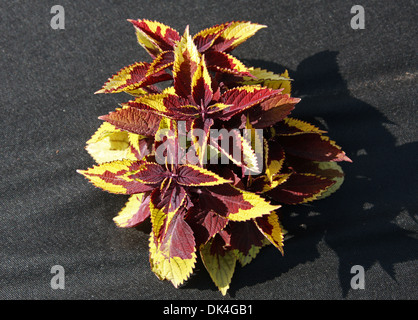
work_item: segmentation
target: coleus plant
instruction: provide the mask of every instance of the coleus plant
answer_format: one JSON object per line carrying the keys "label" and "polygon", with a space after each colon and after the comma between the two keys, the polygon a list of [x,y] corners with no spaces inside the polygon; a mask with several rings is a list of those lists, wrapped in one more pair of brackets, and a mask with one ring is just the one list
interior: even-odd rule
{"label": "coleus plant", "polygon": [[138,62],[122,69],[107,81],[97,93],[126,92],[134,97],[108,114],[100,117],[104,122],[87,143],[87,150],[98,164],[86,170],[79,170],[93,185],[111,193],[130,195],[126,205],[114,219],[117,226],[124,228],[135,227],[150,218],[152,228],[149,241],[151,270],[161,279],[170,280],[176,288],[192,275],[199,254],[212,279],[223,295],[227,293],[237,262],[243,266],[252,261],[264,245],[273,244],[283,255],[284,230],[279,220],[278,210],[281,206],[296,205],[323,198],[336,191],[343,181],[344,175],[338,162],[351,161],[336,143],[317,127],[289,116],[300,99],[291,96],[291,83],[287,71],[279,75],[269,71],[246,66],[230,54],[232,50],[265,26],[249,22],[231,22],[213,26],[190,37],[188,26],[182,36],[174,29],[161,23],[147,20],[129,20],[135,27],[138,42],[151,56],[152,62]]}

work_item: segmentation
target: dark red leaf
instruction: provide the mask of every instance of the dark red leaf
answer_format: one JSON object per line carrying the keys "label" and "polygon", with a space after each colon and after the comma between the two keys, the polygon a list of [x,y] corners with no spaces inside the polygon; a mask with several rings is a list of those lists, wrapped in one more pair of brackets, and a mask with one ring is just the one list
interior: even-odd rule
{"label": "dark red leaf", "polygon": [[130,145],[130,149],[137,159],[140,160],[144,158],[145,156],[149,155],[152,149],[153,138],[146,138],[142,139],[139,139],[138,141],[138,145],[136,146]]}
{"label": "dark red leaf", "polygon": [[219,25],[215,25],[212,27],[201,31],[193,37],[194,44],[195,44],[198,49],[198,51],[202,53],[209,49],[213,44],[216,39],[221,35],[228,23],[226,23]]}
{"label": "dark red leaf", "polygon": [[193,231],[185,220],[186,209],[181,208],[173,217],[169,222],[166,233],[161,241],[160,251],[168,252],[168,257],[178,257],[182,259],[191,259],[192,255],[195,251],[195,247],[196,245],[194,236]]}
{"label": "dark red leaf", "polygon": [[335,183],[334,181],[311,174],[293,173],[286,181],[275,188],[267,192],[266,194],[277,202],[287,204],[295,204],[304,203],[316,199],[320,194],[326,190]]}
{"label": "dark red leaf", "polygon": [[133,133],[148,136],[154,136],[159,128],[161,117],[151,112],[131,107],[125,108],[119,108],[115,111],[103,116],[99,117],[99,119],[106,121],[112,124],[119,129]]}
{"label": "dark red leaf", "polygon": [[267,99],[272,97],[275,95],[280,93],[280,90],[276,90],[254,86],[245,86],[237,88],[231,89],[222,94],[220,103],[221,102],[227,105],[231,105],[231,107],[225,110],[225,112],[219,118],[222,120],[228,120],[234,115],[262,102]]}
{"label": "dark red leaf", "polygon": [[233,214],[239,212],[239,210],[247,210],[253,207],[251,203],[247,202],[244,198],[241,192],[228,184],[225,184],[217,186],[202,188],[200,195],[201,206],[204,208],[215,211],[218,214],[226,217],[230,214]]}
{"label": "dark red leaf", "polygon": [[165,51],[158,55],[154,60],[150,66],[147,71],[147,76],[150,77],[154,75],[159,74],[165,69],[167,68],[171,68],[174,62],[174,52],[170,50],[171,51]]}
{"label": "dark red leaf", "polygon": [[228,220],[212,211],[201,208],[199,206],[195,206],[190,208],[186,218],[187,223],[190,225],[194,233],[197,246],[205,243],[226,226],[228,222]]}
{"label": "dark red leaf", "polygon": [[214,236],[210,249],[210,254],[213,255],[218,255],[223,257],[227,251],[228,250],[230,250],[229,246],[230,238],[230,234],[225,231],[226,230],[221,230],[219,233]]}
{"label": "dark red leaf", "polygon": [[[162,51],[172,50],[176,42],[180,40],[180,37],[177,31],[169,27],[156,22],[151,21],[145,20],[128,20],[137,28],[143,32],[149,37],[160,47]],[[155,30],[150,29],[154,28]]]}
{"label": "dark red leaf", "polygon": [[136,179],[143,183],[148,184],[160,184],[164,179],[168,177],[168,173],[162,168],[162,166],[156,163],[146,163],[142,166],[141,166],[140,170],[131,176],[131,178]]}
{"label": "dark red leaf", "polygon": [[252,246],[262,246],[263,244],[264,235],[260,231],[256,225],[253,220],[242,222],[230,222],[228,226],[230,233],[231,237],[230,242],[231,249],[236,249],[245,255],[247,255]]}
{"label": "dark red leaf", "polygon": [[166,213],[172,212],[176,210],[183,204],[186,199],[187,195],[185,189],[174,182],[170,179],[167,179],[161,186],[161,188],[157,188],[152,194],[151,199],[153,206],[161,210]]}
{"label": "dark red leaf", "polygon": [[286,153],[299,157],[315,161],[351,161],[337,145],[326,137],[316,133],[305,133],[301,134],[286,136],[278,136],[277,139],[284,149]]}
{"label": "dark red leaf", "polygon": [[261,103],[261,111],[259,117],[256,118],[250,114],[250,121],[254,128],[264,128],[269,127],[281,121],[287,117],[295,107],[295,105],[301,100],[296,98],[292,98],[287,95],[280,94],[276,96]]}
{"label": "dark red leaf", "polygon": [[205,55],[207,66],[209,70],[224,72],[236,75],[242,77],[246,76],[247,77],[254,77],[251,73],[247,71],[247,68],[236,58],[223,52],[215,51],[208,51]]}
{"label": "dark red leaf", "polygon": [[176,180],[179,184],[186,186],[211,186],[225,183],[230,182],[218,176],[212,172],[203,168],[197,166],[193,166],[188,164],[189,165],[183,165],[178,168]]}
{"label": "dark red leaf", "polygon": [[129,228],[137,226],[143,222],[148,218],[150,217],[150,209],[149,205],[150,201],[150,192],[147,192],[144,196],[144,197],[139,207],[138,207],[137,211],[124,227],[125,228]]}

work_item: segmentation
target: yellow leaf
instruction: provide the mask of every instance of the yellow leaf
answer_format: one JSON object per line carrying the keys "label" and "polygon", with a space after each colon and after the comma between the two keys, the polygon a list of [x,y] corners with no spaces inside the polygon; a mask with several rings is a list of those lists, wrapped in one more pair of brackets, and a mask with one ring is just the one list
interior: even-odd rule
{"label": "yellow leaf", "polygon": [[145,33],[140,30],[136,28],[135,31],[138,43],[147,51],[150,55],[155,56],[162,52],[162,50],[155,44],[153,40],[146,35]]}
{"label": "yellow leaf", "polygon": [[250,208],[246,209],[240,208],[237,213],[232,213],[228,215],[228,219],[234,221],[244,221],[262,216],[268,214],[273,211],[279,208],[281,205],[272,205],[260,196],[254,193],[246,191],[236,188],[242,195],[244,201],[250,203]]}
{"label": "yellow leaf", "polygon": [[261,249],[261,247],[259,246],[251,245],[251,247],[247,255],[245,255],[237,250],[235,250],[236,252],[237,258],[241,265],[243,267],[248,264],[254,259]]}
{"label": "yellow leaf", "polygon": [[251,245],[251,247],[247,255],[245,255],[241,252],[238,250],[234,250],[235,253],[238,261],[239,261],[242,267],[249,264],[257,255],[260,251],[263,246],[270,244],[270,243],[267,239],[263,239],[263,241],[262,246],[259,246]]}
{"label": "yellow leaf", "polygon": [[124,159],[135,160],[137,159],[131,150],[131,145],[138,150],[138,140],[145,138],[139,135],[122,131],[117,129],[108,122],[104,122],[90,139],[87,141],[86,150],[98,164]]}
{"label": "yellow leaf", "polygon": [[138,88],[138,83],[128,85],[128,80],[130,80],[135,73],[134,70],[143,70],[144,76],[148,68],[148,64],[144,62],[137,62],[133,64],[123,68],[116,74],[110,78],[108,80],[103,86],[100,90],[96,91],[95,94],[104,93],[110,92],[115,93],[134,90]]}
{"label": "yellow leaf", "polygon": [[189,278],[190,274],[192,273],[196,262],[196,254],[197,253],[193,252],[190,259],[183,259],[179,257],[168,257],[165,251],[161,251],[161,246],[156,244],[154,233],[151,233],[149,244],[150,244],[150,263],[152,271],[155,273],[160,280],[167,280],[171,281],[176,288]]}
{"label": "yellow leaf", "polygon": [[[302,131],[304,131],[300,133],[308,133],[306,132],[313,133],[317,133],[319,134],[326,133],[326,131],[324,131],[313,125],[304,121],[293,118],[288,117],[284,119],[285,124],[291,127],[293,127]],[[292,133],[294,134],[290,134],[288,135],[293,135],[298,133]]]}
{"label": "yellow leaf", "polygon": [[209,28],[207,28],[198,32],[198,33],[193,36],[193,39],[195,39],[198,37],[200,37],[205,38],[209,36],[217,33],[221,31],[225,28],[227,24],[223,23],[225,24],[216,25]]}
{"label": "yellow leaf", "polygon": [[198,66],[192,78],[192,85],[191,83],[192,88],[195,88],[199,79],[203,79],[204,83],[208,86],[208,90],[211,90],[211,84],[212,82],[203,55]]}
{"label": "yellow leaf", "polygon": [[207,186],[214,186],[232,182],[231,180],[227,180],[209,170],[203,168],[195,165],[190,164],[186,164],[179,167],[179,173],[185,172],[186,176],[180,180],[177,181],[178,184],[189,186],[200,186],[198,187]]}
{"label": "yellow leaf", "polygon": [[[120,194],[128,194],[132,191],[129,184],[134,180],[125,174],[132,171],[130,166],[137,165],[133,161],[125,159],[101,164],[93,167],[86,170],[77,170],[77,172],[85,176],[93,185],[106,191],[111,193]],[[111,183],[116,182],[118,183]]]}
{"label": "yellow leaf", "polygon": [[316,173],[321,176],[321,171],[325,171],[332,170],[337,172],[340,174],[336,174],[332,177],[327,177],[330,179],[336,182],[335,183],[335,184],[330,187],[316,199],[321,199],[325,198],[329,196],[335,192],[340,188],[344,181],[344,173],[341,167],[338,163],[334,162],[315,162],[318,166]]}
{"label": "yellow leaf", "polygon": [[[291,83],[292,79],[288,79],[290,80],[279,80],[275,83],[278,85],[277,89],[281,88],[285,89],[281,93],[290,95],[291,93]],[[284,70],[286,71],[280,75],[280,77],[287,78],[289,78],[288,70]],[[271,83],[270,85],[272,85]]]}
{"label": "yellow leaf", "polygon": [[256,23],[238,21],[236,22],[232,22],[225,30],[222,34],[221,37],[227,40],[234,40],[230,46],[230,50],[236,47],[245,41],[252,36],[259,30],[266,27],[265,25],[255,24]]}
{"label": "yellow leaf", "polygon": [[129,106],[136,107],[140,107],[141,109],[145,109],[144,106],[149,108],[153,110],[157,113],[163,115],[167,110],[167,109],[164,104],[164,99],[169,95],[168,91],[162,93],[152,94],[147,95],[138,97],[134,100],[128,102],[128,103],[122,105],[125,107]]}
{"label": "yellow leaf", "polygon": [[233,250],[224,251],[226,252],[223,256],[219,254],[211,254],[210,250],[213,240],[200,247],[200,254],[203,262],[211,278],[223,295],[225,295],[229,287],[235,269],[237,257]]}
{"label": "yellow leaf", "polygon": [[[134,25],[138,42],[152,57],[156,57],[160,53],[162,52],[161,45],[157,38],[165,38],[168,31],[172,32],[177,33],[176,31],[168,26],[156,21],[152,21],[144,19],[135,21],[136,20],[127,19]],[[141,29],[144,28],[148,30],[150,34],[148,34]],[[142,28],[140,25],[137,24],[142,24]]]}
{"label": "yellow leaf", "polygon": [[119,132],[121,130],[115,129],[117,128],[113,125],[105,121],[87,142],[87,144],[90,144],[98,142],[107,137],[115,132]]}
{"label": "yellow leaf", "polygon": [[146,90],[142,88],[136,88],[138,89],[126,90],[125,92],[135,97],[138,97],[143,96],[148,94],[150,93]]}
{"label": "yellow leaf", "polygon": [[248,70],[252,75],[256,77],[255,79],[250,77],[243,77],[243,84],[249,85],[253,85],[258,84],[267,87],[271,89],[283,89],[282,94],[286,94],[291,95],[291,83],[292,79],[289,78],[289,75],[287,70],[283,73],[279,75],[267,70],[259,68],[248,68]]}
{"label": "yellow leaf", "polygon": [[130,196],[128,201],[123,209],[119,212],[117,216],[113,218],[113,220],[116,224],[117,226],[122,228],[127,226],[129,222],[138,211],[138,209],[140,206],[144,198],[144,193],[139,193],[141,194],[134,194]]}
{"label": "yellow leaf", "polygon": [[256,224],[259,229],[270,242],[277,248],[278,248],[281,253],[284,254],[283,247],[284,235],[285,233],[279,221],[278,215],[274,212],[271,212],[269,216],[268,214],[267,221],[267,222],[269,226],[268,231],[260,226],[257,222],[257,220],[255,220]]}
{"label": "yellow leaf", "polygon": [[273,177],[278,173],[279,173],[282,167],[284,162],[284,158],[278,161],[276,160],[272,160],[270,164],[270,165],[267,166],[265,171],[267,176],[272,183],[273,181]]}
{"label": "yellow leaf", "polygon": [[177,44],[174,49],[175,59],[173,67],[173,74],[174,78],[177,78],[177,73],[181,72],[181,67],[185,59],[185,55],[187,55],[190,63],[194,63],[196,68],[199,63],[201,59],[200,54],[197,49],[189,33],[189,29],[186,28],[185,32],[181,39]]}

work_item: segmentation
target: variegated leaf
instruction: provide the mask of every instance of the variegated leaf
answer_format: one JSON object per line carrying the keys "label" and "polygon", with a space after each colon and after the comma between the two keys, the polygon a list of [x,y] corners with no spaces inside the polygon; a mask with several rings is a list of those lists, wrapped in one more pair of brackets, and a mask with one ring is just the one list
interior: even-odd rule
{"label": "variegated leaf", "polygon": [[244,77],[252,77],[252,74],[249,72],[247,67],[239,60],[235,57],[231,55],[224,52],[214,51],[208,51],[205,55],[207,65],[210,70],[223,72]]}
{"label": "variegated leaf", "polygon": [[264,245],[265,246],[271,244],[265,237],[261,242],[261,245],[257,246],[252,244],[247,254],[245,254],[242,252],[236,249],[234,249],[234,251],[237,257],[237,259],[241,265],[243,267],[247,265],[253,260],[254,260]]}
{"label": "variegated leaf", "polygon": [[208,241],[223,229],[224,229],[228,222],[228,219],[218,214],[212,210],[202,207],[195,202],[193,206],[188,211],[186,219],[187,222],[190,226],[192,228],[197,246],[204,244]]}
{"label": "variegated leaf", "polygon": [[232,182],[227,180],[208,170],[194,165],[188,164],[179,166],[176,179],[178,184],[186,186],[212,186],[219,185]]}
{"label": "variegated leaf", "polygon": [[202,30],[193,36],[193,40],[199,52],[203,53],[211,47],[216,39],[220,36],[226,27],[227,27],[228,23],[224,23],[224,24],[212,26],[212,27]]}
{"label": "variegated leaf", "polygon": [[98,118],[100,119],[109,122],[117,128],[128,132],[146,136],[152,136],[156,134],[161,118],[160,116],[154,113],[139,109],[128,105],[122,108],[117,108],[116,111],[112,112],[107,115],[104,115]]}
{"label": "variegated leaf", "polygon": [[180,36],[176,30],[168,26],[156,21],[152,21],[144,19],[140,20],[127,20],[133,24],[137,32],[137,36],[139,44],[145,48],[154,59],[158,54],[164,51],[172,50],[176,42],[180,40]]}
{"label": "variegated leaf", "polygon": [[130,194],[141,193],[153,190],[154,187],[139,182],[131,177],[133,173],[140,169],[144,162],[140,161],[120,160],[101,164],[85,170],[77,170],[77,172],[85,176],[95,186],[111,193],[122,194]]}
{"label": "variegated leaf", "polygon": [[183,283],[190,275],[194,267],[196,259],[196,247],[192,229],[185,220],[186,208],[185,210],[186,193],[184,189],[171,181],[171,179],[166,179],[159,189],[155,189],[151,195],[150,204],[152,231],[150,243],[150,260],[153,271],[162,279],[166,279],[172,282],[175,287]]}
{"label": "variegated leaf", "polygon": [[164,221],[168,225],[167,230],[163,237],[156,239],[156,235],[152,232],[150,240],[150,263],[152,269],[161,280],[165,279],[171,281],[176,288],[183,283],[191,274],[195,265],[196,259],[196,250],[193,232],[184,219],[184,211],[181,211],[172,216],[170,220]]}
{"label": "variegated leaf", "polygon": [[277,140],[284,149],[286,153],[298,157],[315,161],[344,161],[353,162],[346,155],[344,151],[342,151],[341,147],[336,144],[335,141],[331,140],[326,136],[314,133],[308,133],[304,134],[299,134],[287,136],[278,136]]}
{"label": "variegated leaf", "polygon": [[142,159],[150,154],[152,150],[152,145],[154,138],[152,137],[148,137],[132,133],[128,133],[128,140],[129,140],[131,155],[132,153],[136,160],[142,160]]}
{"label": "variegated leaf", "polygon": [[327,132],[322,130],[315,126],[307,122],[298,119],[287,117],[281,122],[277,124],[274,129],[276,135],[285,136],[289,136],[307,133],[313,133],[322,134]]}
{"label": "variegated leaf", "polygon": [[149,140],[143,136],[122,131],[118,129],[108,122],[104,122],[95,133],[87,142],[86,149],[96,162],[100,164],[102,163],[125,159],[132,160],[140,160],[144,157],[149,154],[150,150],[149,144]]}
{"label": "variegated leaf", "polygon": [[215,236],[215,238],[210,241],[206,244],[200,247],[200,254],[205,267],[213,281],[220,291],[221,291],[222,295],[226,295],[228,289],[231,282],[232,277],[234,273],[236,264],[236,256],[233,250],[225,250],[223,240],[219,236]]}
{"label": "variegated leaf", "polygon": [[169,80],[171,79],[171,75],[162,70],[147,76],[148,70],[150,66],[150,63],[144,62],[138,62],[123,68],[116,74],[107,81],[101,89],[95,92],[96,94],[101,93],[135,92],[135,90],[163,81]]}
{"label": "variegated leaf", "polygon": [[344,174],[343,170],[340,165],[336,162],[324,162],[310,161],[298,158],[291,158],[290,161],[290,165],[298,172],[311,173],[321,177],[323,177],[336,182],[317,198],[322,199],[330,195],[335,192],[340,188],[344,181]]}
{"label": "variegated leaf", "polygon": [[259,30],[266,27],[265,25],[261,25],[247,21],[235,21],[229,23],[218,38],[214,42],[211,47],[212,50],[217,51],[222,51],[229,52],[245,41],[252,36]]}
{"label": "variegated leaf", "polygon": [[219,118],[222,120],[229,120],[233,116],[238,113],[242,112],[253,106],[262,102],[280,93],[280,91],[261,87],[257,86],[243,86],[228,90],[222,94],[220,102],[227,105],[232,105]]}
{"label": "variegated leaf", "polygon": [[[244,221],[262,216],[268,214],[273,211],[279,208],[279,205],[272,205],[266,200],[262,197],[254,193],[242,190],[236,189],[241,192],[244,201],[240,204],[237,212],[232,212],[228,215],[228,219],[234,221]],[[246,203],[247,205],[242,204]]]}
{"label": "variegated leaf", "polygon": [[123,228],[127,228],[134,227],[140,224],[144,221],[150,216],[150,212],[149,205],[150,196],[149,192],[145,193],[140,193],[131,195],[128,201],[123,209],[119,212],[117,216],[113,218],[113,219],[117,226]]}
{"label": "variegated leaf", "polygon": [[163,180],[169,177],[169,173],[160,165],[156,163],[150,162],[144,162],[144,164],[136,171],[131,174],[131,178],[144,184],[162,184]]}
{"label": "variegated leaf", "polygon": [[205,108],[211,101],[213,96],[212,86],[212,82],[211,77],[206,66],[204,57],[202,57],[198,66],[192,77],[191,90],[192,95],[196,105],[200,105]]}
{"label": "variegated leaf", "polygon": [[336,182],[317,198],[319,199],[323,199],[329,196],[335,192],[340,188],[344,181],[344,173],[341,167],[338,163],[334,162],[319,162],[317,163],[318,167],[318,174],[334,181],[334,182]]}
{"label": "variegated leaf", "polygon": [[265,128],[270,127],[275,124],[287,118],[294,108],[296,104],[300,102],[301,99],[297,98],[293,98],[286,94],[281,93],[261,103],[260,107],[261,111],[260,115],[256,114],[251,118],[251,122],[255,128]]}
{"label": "variegated leaf", "polygon": [[[208,145],[210,134],[210,129],[214,123],[214,119],[208,118],[203,121],[201,117],[194,119],[191,125],[191,130],[188,132],[191,136],[192,144],[188,151],[188,161],[191,163],[200,165],[202,168],[206,162],[210,156],[210,149],[208,153]],[[196,156],[193,162],[189,159],[191,159],[190,152],[193,156],[193,151]]]}
{"label": "variegated leaf", "polygon": [[280,224],[278,216],[274,211],[269,214],[255,219],[255,224],[264,235],[283,255],[284,253],[283,249],[284,233],[282,226]]}
{"label": "variegated leaf", "polygon": [[[256,175],[260,173],[262,169],[260,166],[262,164],[261,160],[263,156],[262,144],[261,146],[261,150],[254,150],[251,145],[251,141],[247,137],[243,137],[239,131],[235,129],[228,132],[224,130],[219,130],[219,135],[212,134],[210,137],[210,144],[220,152],[223,158],[221,161],[224,163],[229,159],[234,164],[242,168],[243,174],[252,174]],[[232,138],[232,143],[231,143],[230,138]]]}
{"label": "variegated leaf", "polygon": [[[262,232],[258,228],[253,220],[250,220],[242,222],[230,222],[228,225],[228,231],[230,234],[230,247],[236,250],[241,253],[243,257],[249,255],[251,249],[255,247],[262,247],[263,245],[264,236]],[[253,250],[252,254],[256,254],[259,252],[257,250]]]}
{"label": "variegated leaf", "polygon": [[174,53],[171,49],[170,51],[165,51],[159,54],[153,61],[149,67],[147,71],[146,77],[149,77],[155,74],[157,74],[167,68],[171,68],[173,66],[174,60]]}
{"label": "variegated leaf", "polygon": [[279,208],[281,206],[272,205],[262,197],[254,193],[239,189],[231,185],[224,184],[219,186],[207,187],[202,190],[199,196],[200,205],[207,210],[212,210],[218,214],[227,218],[231,221],[244,221],[263,216]]}
{"label": "variegated leaf", "polygon": [[256,84],[267,87],[273,89],[283,89],[282,93],[289,95],[291,94],[291,81],[294,80],[289,78],[289,75],[287,70],[283,73],[279,75],[274,73],[270,71],[259,68],[251,68],[253,67],[247,69],[251,73],[252,77],[244,77],[242,83],[242,84],[247,85],[256,85]]}
{"label": "variegated leaf", "polygon": [[297,204],[304,203],[315,200],[325,192],[330,187],[336,182],[313,174],[303,173],[293,173],[281,184],[266,193],[270,197],[279,203],[288,204]]}
{"label": "variegated leaf", "polygon": [[184,98],[188,98],[191,94],[191,90],[192,78],[197,69],[201,59],[200,53],[198,51],[191,37],[190,37],[188,28],[186,28],[184,35],[174,48],[174,60],[173,71],[174,85],[176,93]]}

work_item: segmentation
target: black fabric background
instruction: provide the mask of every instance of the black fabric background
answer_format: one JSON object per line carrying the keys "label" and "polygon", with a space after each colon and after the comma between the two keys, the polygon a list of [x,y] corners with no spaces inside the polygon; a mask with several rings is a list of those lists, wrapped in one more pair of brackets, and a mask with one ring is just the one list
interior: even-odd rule
{"label": "black fabric background", "polygon": [[[0,5],[1,127],[0,206],[0,299],[7,299],[260,299],[418,299],[417,262],[417,113],[416,109],[417,61],[417,7],[415,1],[241,1],[61,1],[2,1]],[[250,265],[236,270],[229,293],[224,297],[218,292],[202,264],[198,263],[194,275],[179,289],[157,279],[149,268],[147,226],[134,229],[118,229],[111,220],[123,206],[128,197],[109,194],[91,186],[76,170],[90,167],[94,163],[84,149],[85,143],[102,122],[96,118],[112,110],[120,103],[130,98],[126,95],[93,95],[109,77],[125,65],[149,59],[144,50],[137,44],[133,28],[126,18],[145,18],[162,22],[182,32],[188,24],[192,34],[206,27],[232,20],[248,20],[268,26],[233,52],[247,64],[280,72],[287,68],[295,81],[293,95],[303,98],[292,116],[321,125],[340,144],[354,162],[342,164],[347,178],[341,189],[329,199],[285,210],[283,223],[293,237],[286,241],[284,258],[274,247],[266,247]],[[356,4],[364,5],[366,16],[365,30],[354,30],[350,27],[351,7]],[[65,30],[52,30],[50,8],[57,3],[65,8]],[[353,290],[350,285],[352,265],[364,266],[366,286],[364,290]],[[65,290],[53,290],[50,285],[52,265],[62,265],[65,270]]]}

